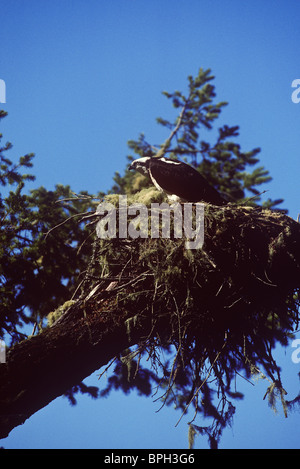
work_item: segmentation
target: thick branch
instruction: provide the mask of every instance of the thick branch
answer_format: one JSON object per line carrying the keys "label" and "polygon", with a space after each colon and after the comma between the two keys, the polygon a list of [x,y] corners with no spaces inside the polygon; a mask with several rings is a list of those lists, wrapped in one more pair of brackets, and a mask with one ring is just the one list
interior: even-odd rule
{"label": "thick branch", "polygon": [[[120,310],[110,311],[109,316],[103,311],[95,312],[95,305],[77,302],[72,305],[63,319],[36,336],[30,338],[16,345],[9,351],[6,364],[0,364],[0,438],[6,437],[13,428],[23,423],[27,418],[91,374],[95,370],[99,368],[124,349],[137,342],[140,334],[145,336],[145,323],[143,329],[135,328],[135,332],[131,331],[130,338],[127,334],[125,318]],[[116,301],[112,298],[105,300],[104,311],[110,301]]]}

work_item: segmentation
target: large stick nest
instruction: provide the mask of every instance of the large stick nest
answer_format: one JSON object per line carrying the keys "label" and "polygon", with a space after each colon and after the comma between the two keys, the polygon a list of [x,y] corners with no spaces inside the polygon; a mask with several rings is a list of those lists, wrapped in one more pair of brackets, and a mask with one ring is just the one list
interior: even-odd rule
{"label": "large stick nest", "polygon": [[91,291],[97,308],[97,292],[105,289],[116,301],[107,303],[104,313],[103,303],[99,302],[100,313],[110,315],[110,308],[115,309],[116,303],[128,321],[128,333],[147,317],[150,324],[137,348],[141,353],[147,351],[155,362],[157,346],[168,347],[173,344],[177,348],[172,366],[162,368],[167,384],[166,399],[175,383],[185,396],[180,406],[184,409],[192,402],[199,411],[198,393],[206,388],[208,375],[214,375],[218,389],[224,398],[230,391],[230,383],[236,372],[242,371],[246,376],[253,372],[264,371],[272,383],[268,391],[276,390],[282,399],[285,393],[281,383],[279,368],[272,357],[272,348],[279,342],[286,345],[289,337],[298,325],[299,316],[300,258],[300,224],[289,217],[278,212],[250,207],[229,205],[223,208],[205,205],[205,239],[203,249],[187,250],[184,239],[118,239],[97,240],[83,295],[91,297]]}

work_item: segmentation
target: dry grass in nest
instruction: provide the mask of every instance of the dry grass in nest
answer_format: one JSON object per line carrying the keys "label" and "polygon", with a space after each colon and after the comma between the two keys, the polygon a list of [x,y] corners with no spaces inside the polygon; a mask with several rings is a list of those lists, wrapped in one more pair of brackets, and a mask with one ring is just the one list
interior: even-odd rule
{"label": "dry grass in nest", "polygon": [[[97,240],[90,268],[90,279],[106,288],[112,285],[111,294],[121,309],[128,313],[128,333],[140,324],[147,318],[150,324],[135,351],[124,352],[123,362],[135,363],[134,377],[138,376],[140,357],[146,353],[158,377],[160,369],[161,377],[154,380],[163,387],[163,401],[168,402],[176,393],[177,405],[185,412],[192,402],[196,410],[215,417],[209,437],[216,441],[227,419],[231,418],[233,412],[228,397],[240,397],[231,390],[232,381],[238,372],[248,379],[252,373],[261,373],[271,382],[267,392],[271,403],[275,395],[280,396],[285,412],[287,408],[279,367],[271,354],[276,343],[286,344],[299,323],[300,252],[300,224],[281,213],[250,207],[228,206],[223,208],[205,205],[205,241],[202,249],[186,250],[184,239],[123,239]],[[175,354],[171,363],[162,363],[158,349],[170,350],[170,346],[174,346]],[[213,382],[220,398],[219,405],[213,407],[209,389],[209,382]]]}

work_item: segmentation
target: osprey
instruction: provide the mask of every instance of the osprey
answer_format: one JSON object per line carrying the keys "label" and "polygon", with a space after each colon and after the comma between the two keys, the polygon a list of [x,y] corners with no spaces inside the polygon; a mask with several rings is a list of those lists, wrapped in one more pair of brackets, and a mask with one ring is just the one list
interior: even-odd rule
{"label": "osprey", "polygon": [[198,171],[189,165],[182,162],[173,160],[163,157],[142,157],[132,162],[128,169],[132,170],[136,170],[143,174],[148,174],[156,188],[161,192],[165,192],[170,200],[175,201],[198,202],[202,201],[217,205],[223,205],[227,203],[220,195],[206,180]]}

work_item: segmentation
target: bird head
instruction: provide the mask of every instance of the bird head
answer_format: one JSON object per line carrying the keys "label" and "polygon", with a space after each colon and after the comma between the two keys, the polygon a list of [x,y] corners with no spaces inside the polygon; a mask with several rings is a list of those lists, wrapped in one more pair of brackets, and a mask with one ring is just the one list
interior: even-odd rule
{"label": "bird head", "polygon": [[148,174],[149,164],[149,160],[152,158],[150,157],[143,157],[133,161],[129,167],[129,170],[135,170],[143,174]]}

